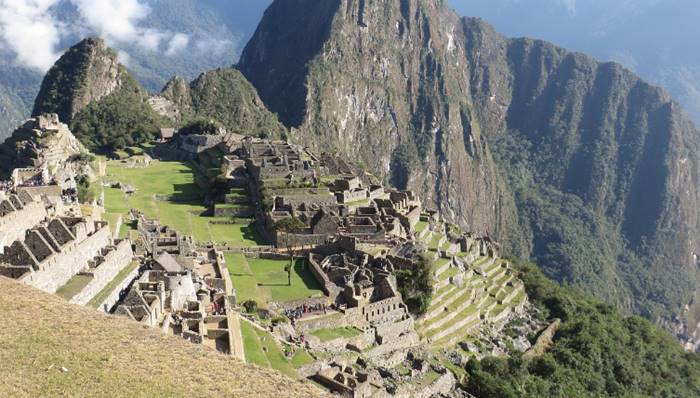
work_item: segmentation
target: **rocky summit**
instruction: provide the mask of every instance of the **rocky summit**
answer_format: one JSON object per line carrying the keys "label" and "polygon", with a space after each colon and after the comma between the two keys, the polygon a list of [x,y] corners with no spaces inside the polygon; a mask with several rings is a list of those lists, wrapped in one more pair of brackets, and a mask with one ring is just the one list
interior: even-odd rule
{"label": "rocky summit", "polygon": [[292,137],[311,146],[329,145],[395,185],[414,189],[448,219],[471,229],[497,236],[511,253],[537,260],[551,277],[576,284],[627,311],[639,312],[673,328],[681,336],[691,339],[698,320],[696,293],[700,282],[697,263],[698,199],[698,131],[664,91],[647,84],[618,64],[600,62],[541,41],[505,38],[482,20],[458,17],[442,0],[363,1],[349,0],[325,1],[274,1],[242,54],[238,67],[257,89],[265,103],[292,131]]}

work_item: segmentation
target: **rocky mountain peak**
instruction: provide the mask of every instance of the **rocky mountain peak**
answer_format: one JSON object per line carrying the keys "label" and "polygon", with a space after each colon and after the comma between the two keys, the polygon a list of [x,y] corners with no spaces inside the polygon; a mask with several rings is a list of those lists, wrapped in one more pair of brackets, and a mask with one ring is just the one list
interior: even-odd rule
{"label": "rocky mountain peak", "polygon": [[700,304],[689,304],[700,287],[700,272],[691,255],[700,252],[695,236],[700,229],[700,178],[697,174],[700,133],[663,91],[646,83],[625,68],[532,39],[508,39],[479,19],[461,18],[441,0],[370,1],[366,0],[276,0],[267,10],[257,30],[243,52],[238,67],[256,88],[262,100],[292,131],[293,138],[313,148],[338,151],[395,186],[415,190],[428,206],[437,208],[446,219],[503,242],[510,253],[538,261],[552,278],[578,285],[627,311],[641,313],[652,319],[682,319],[692,330],[700,317]]}
{"label": "rocky mountain peak", "polygon": [[90,103],[100,100],[118,89],[122,84],[126,70],[119,64],[117,53],[107,47],[104,41],[99,38],[87,38],[76,44],[64,53],[45,76],[35,103],[33,112],[34,116],[44,113],[57,113],[63,122],[70,123],[75,116]]}

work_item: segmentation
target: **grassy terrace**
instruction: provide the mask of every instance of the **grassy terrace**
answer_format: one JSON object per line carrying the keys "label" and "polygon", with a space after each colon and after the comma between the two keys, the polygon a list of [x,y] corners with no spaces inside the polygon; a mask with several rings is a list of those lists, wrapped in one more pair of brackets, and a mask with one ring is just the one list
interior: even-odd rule
{"label": "grassy terrace", "polygon": [[69,300],[79,293],[92,281],[93,277],[89,275],[85,275],[77,274],[70,279],[65,285],[61,287],[56,291],[56,295],[65,299],[65,300]]}
{"label": "grassy terrace", "polygon": [[478,312],[479,308],[474,304],[472,304],[459,313],[459,314],[441,326],[441,327],[429,330],[425,335],[427,337],[431,337],[442,331],[451,327],[461,321],[465,318]]}
{"label": "grassy terrace", "polygon": [[319,296],[323,294],[318,283],[306,266],[306,262],[303,258],[296,260],[291,277],[291,287],[288,283],[288,276],[284,269],[288,262],[287,260],[273,260],[246,258],[242,254],[226,253],[226,260],[232,280],[237,293],[238,301],[242,302],[250,299],[254,300],[264,308],[269,301],[292,301],[315,296]]}
{"label": "grassy terrace", "polygon": [[418,233],[420,233],[426,229],[429,225],[429,223],[428,222],[420,221],[415,225],[415,231]]}
{"label": "grassy terrace", "polygon": [[111,281],[97,294],[88,302],[88,306],[96,308],[112,293],[117,286],[122,283],[127,276],[139,266],[139,261],[133,261],[130,265],[121,270],[115,277],[112,281]]}
{"label": "grassy terrace", "polygon": [[439,247],[439,241],[445,236],[441,234],[436,232],[433,232],[431,242],[430,240],[429,246],[429,250],[433,251],[437,251]]}
{"label": "grassy terrace", "polygon": [[326,342],[341,338],[350,338],[358,336],[362,334],[361,330],[351,327],[342,327],[338,328],[326,328],[314,330],[310,334],[314,336],[319,338],[322,342]]}
{"label": "grassy terrace", "polygon": [[[448,263],[452,261],[451,260],[450,258],[439,258],[433,263],[431,268],[431,272],[435,272],[443,266]],[[444,279],[441,274],[439,279]]]}
{"label": "grassy terrace", "polygon": [[246,321],[241,321],[241,330],[244,342],[246,362],[277,370],[286,375],[294,378],[298,377],[295,366],[300,366],[308,362],[310,358],[306,352],[301,353],[297,352],[295,356],[290,360],[286,357],[273,337],[269,333],[255,327]]}
{"label": "grassy terrace", "polygon": [[[137,191],[132,195],[126,195],[118,188],[104,188],[106,213],[127,215],[130,208],[135,208],[145,213],[148,217],[157,218],[164,224],[194,237],[198,242],[225,242],[230,245],[241,247],[264,244],[252,226],[247,224],[214,224],[210,222],[229,220],[225,218],[217,218],[205,216],[207,209],[202,205],[203,199],[200,188],[195,183],[195,174],[191,166],[178,162],[163,162],[155,161],[147,168],[126,168],[120,161],[108,161],[106,181],[118,181],[123,184],[133,186]],[[124,224],[119,236],[125,236],[129,225]]]}

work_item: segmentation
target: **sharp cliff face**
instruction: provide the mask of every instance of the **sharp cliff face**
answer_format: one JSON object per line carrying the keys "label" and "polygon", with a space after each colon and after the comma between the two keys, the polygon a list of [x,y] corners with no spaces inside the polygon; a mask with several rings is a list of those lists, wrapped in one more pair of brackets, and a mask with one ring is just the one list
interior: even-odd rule
{"label": "sharp cliff face", "polygon": [[692,304],[683,310],[700,284],[695,254],[700,252],[695,236],[700,227],[698,182],[700,134],[664,92],[649,85],[618,65],[598,63],[588,57],[530,39],[507,39],[479,20],[459,18],[440,0],[277,0],[271,5],[237,66],[254,85],[269,108],[293,129],[292,137],[318,149],[337,149],[398,186],[414,189],[448,218],[471,229],[496,234],[511,252],[536,259],[550,276],[579,285],[609,301],[655,319],[681,317],[673,321],[693,326],[699,319]]}
{"label": "sharp cliff face", "polygon": [[73,46],[57,61],[44,78],[32,112],[33,117],[44,113],[57,113],[61,121],[68,123],[83,109],[89,104],[105,97],[119,88],[122,84],[123,76],[126,72],[119,64],[117,60],[117,54],[106,46],[103,40],[95,38],[88,38]]}
{"label": "sharp cliff face", "polygon": [[286,129],[278,120],[276,116],[268,110],[255,89],[237,69],[216,69],[202,74],[189,85],[181,78],[173,78],[162,91],[161,96],[177,106],[184,120],[196,117],[212,118],[222,123],[229,132],[270,137],[278,137],[284,134]]}

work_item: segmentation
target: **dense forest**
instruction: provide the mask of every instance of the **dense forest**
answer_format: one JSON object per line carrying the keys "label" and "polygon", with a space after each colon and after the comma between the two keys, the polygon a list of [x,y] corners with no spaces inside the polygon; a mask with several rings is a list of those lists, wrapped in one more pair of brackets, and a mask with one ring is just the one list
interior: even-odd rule
{"label": "dense forest", "polygon": [[468,375],[466,388],[470,393],[482,398],[539,397],[559,397],[564,398],[610,396],[619,397],[700,397],[700,356],[684,352],[675,339],[646,320],[637,316],[626,317],[612,307],[595,300],[570,287],[562,287],[544,276],[537,266],[523,261],[514,261],[520,277],[524,281],[529,298],[548,319],[561,319],[562,323],[555,335],[553,347],[540,356],[529,357],[516,353],[507,358],[488,357],[481,361],[471,360],[466,367]]}
{"label": "dense forest", "polygon": [[73,133],[89,150],[99,153],[112,153],[124,148],[149,142],[155,138],[161,127],[173,126],[173,122],[157,114],[150,106],[147,101],[148,95],[131,76],[126,73],[123,76],[122,86],[116,91],[96,102],[90,104],[77,114],[70,126]]}

